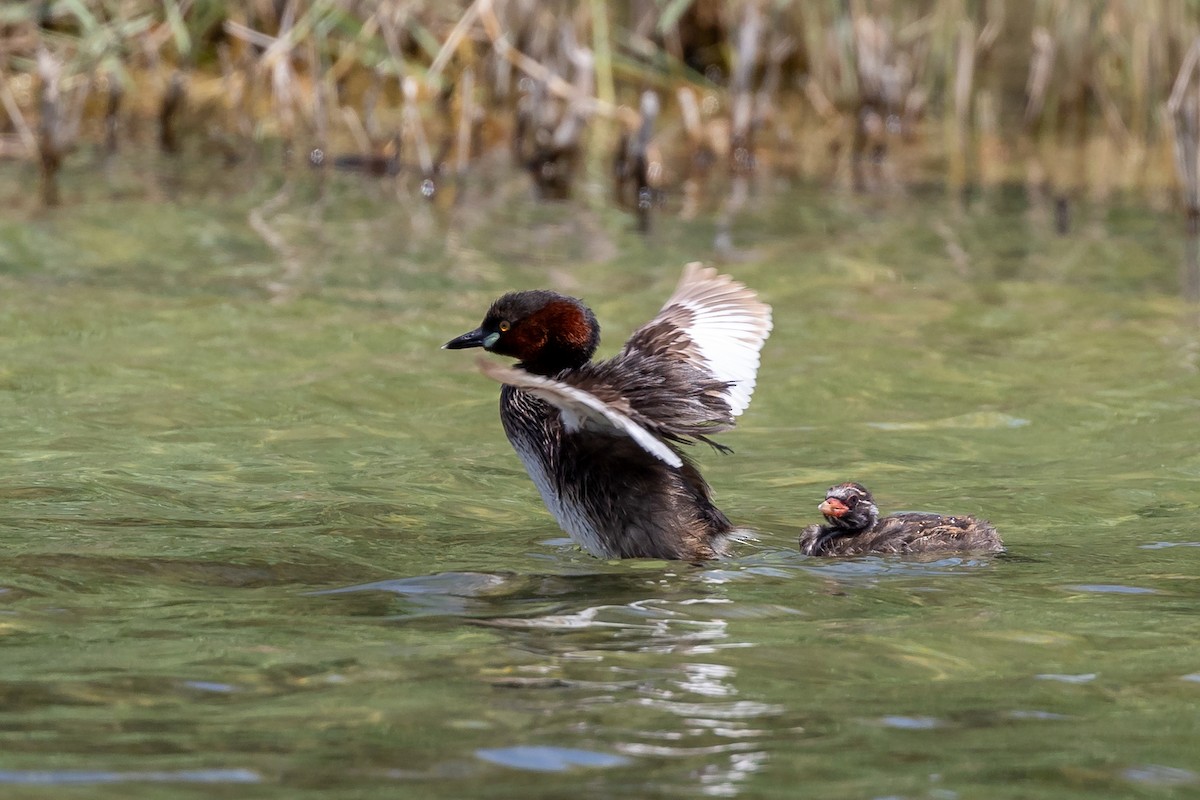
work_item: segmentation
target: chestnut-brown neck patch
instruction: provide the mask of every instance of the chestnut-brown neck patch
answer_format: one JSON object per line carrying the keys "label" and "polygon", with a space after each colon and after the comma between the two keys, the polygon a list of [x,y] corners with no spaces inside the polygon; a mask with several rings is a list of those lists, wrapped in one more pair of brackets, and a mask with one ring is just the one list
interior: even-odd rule
{"label": "chestnut-brown neck patch", "polygon": [[579,305],[565,300],[550,302],[526,320],[526,324],[537,325],[550,332],[550,336],[559,340],[563,343],[575,347],[586,347],[592,335],[592,326]]}
{"label": "chestnut-brown neck patch", "polygon": [[589,361],[598,343],[598,326],[592,313],[580,303],[566,298],[550,301],[515,325],[508,335],[517,334],[514,338],[521,352],[516,354],[527,370],[541,374],[553,374],[567,368],[578,368]]}

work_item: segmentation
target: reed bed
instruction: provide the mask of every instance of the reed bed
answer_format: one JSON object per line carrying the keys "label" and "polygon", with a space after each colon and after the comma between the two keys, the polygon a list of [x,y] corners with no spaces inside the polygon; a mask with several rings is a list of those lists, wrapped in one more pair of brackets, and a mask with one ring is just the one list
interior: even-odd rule
{"label": "reed bed", "polygon": [[0,10],[0,157],[39,164],[43,204],[60,204],[59,176],[83,146],[111,161],[133,152],[271,166],[273,152],[279,169],[354,170],[396,180],[430,198],[456,185],[502,150],[545,200],[606,191],[648,231],[653,211],[670,204],[684,216],[711,205],[725,234],[755,179],[766,175],[825,181],[862,191],[889,192],[933,180],[961,190],[1016,182],[1053,198],[1064,231],[1076,200],[1126,191],[1157,199],[1170,194],[1200,228],[1200,6],[1193,0],[1035,0],[1031,3],[1002,0],[813,0],[788,4],[755,0],[635,0],[617,4],[594,0],[386,0],[368,3],[357,0],[60,0],[5,4]]}

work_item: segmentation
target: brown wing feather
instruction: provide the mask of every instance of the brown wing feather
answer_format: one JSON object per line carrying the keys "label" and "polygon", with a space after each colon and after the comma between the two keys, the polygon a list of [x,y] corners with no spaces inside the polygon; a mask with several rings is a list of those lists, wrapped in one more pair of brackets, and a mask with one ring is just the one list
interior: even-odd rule
{"label": "brown wing feather", "polygon": [[616,361],[637,355],[667,357],[685,362],[694,369],[726,385],[722,395],[731,416],[739,416],[749,404],[755,385],[760,351],[772,328],[771,307],[758,300],[756,293],[728,276],[718,274],[716,269],[693,262],[686,265],[676,290],[653,319],[630,336]]}
{"label": "brown wing feather", "polygon": [[635,411],[616,393],[609,391],[603,392],[607,399],[597,395],[595,390],[607,387],[580,385],[576,370],[562,374],[570,381],[537,375],[480,358],[478,365],[483,374],[503,384],[520,389],[558,408],[561,413],[564,427],[570,431],[587,428],[629,437],[648,453],[674,467],[682,467],[683,459],[676,451],[656,437],[646,419]]}

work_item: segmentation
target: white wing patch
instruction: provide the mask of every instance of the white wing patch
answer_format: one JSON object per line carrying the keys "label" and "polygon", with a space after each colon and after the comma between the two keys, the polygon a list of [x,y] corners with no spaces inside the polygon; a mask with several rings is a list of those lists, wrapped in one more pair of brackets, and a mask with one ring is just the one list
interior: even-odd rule
{"label": "white wing patch", "polygon": [[671,308],[676,305],[692,313],[691,323],[682,326],[682,330],[695,346],[697,360],[719,380],[731,384],[726,396],[734,416],[740,415],[748,406],[756,384],[756,375],[760,362],[760,351],[772,328],[771,307],[758,300],[756,293],[728,276],[719,275],[715,268],[705,267],[698,261],[687,264],[676,290],[663,306],[660,316],[668,315]]}
{"label": "white wing patch", "polygon": [[478,359],[479,369],[484,375],[503,384],[514,386],[551,404],[560,410],[565,428],[570,432],[586,429],[626,435],[649,453],[672,467],[682,467],[682,459],[668,446],[628,416],[611,408],[593,395],[570,385],[484,359]]}

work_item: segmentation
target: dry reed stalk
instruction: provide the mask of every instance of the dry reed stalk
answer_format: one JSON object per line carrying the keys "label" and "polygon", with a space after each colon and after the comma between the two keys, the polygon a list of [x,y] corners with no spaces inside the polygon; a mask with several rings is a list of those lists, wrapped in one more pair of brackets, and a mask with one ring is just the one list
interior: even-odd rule
{"label": "dry reed stalk", "polygon": [[372,141],[358,113],[352,108],[348,106],[344,106],[339,109],[343,122],[354,141],[359,153],[370,153],[372,149]]}
{"label": "dry reed stalk", "polygon": [[681,119],[687,139],[693,147],[697,146],[701,143],[703,135],[699,108],[694,90],[689,86],[681,86],[676,90],[676,95],[680,108]]}
{"label": "dry reed stalk", "polygon": [[458,85],[460,104],[456,146],[456,174],[460,180],[466,177],[469,166],[471,151],[472,131],[475,111],[474,100],[474,71],[471,67],[464,70]]}
{"label": "dry reed stalk", "polygon": [[426,81],[436,82],[439,78],[446,65],[458,50],[471,28],[478,18],[482,0],[474,0],[468,8],[462,13],[441,47],[426,73]]}
{"label": "dry reed stalk", "polygon": [[776,134],[776,145],[783,145],[777,149],[790,154],[791,138],[780,124],[780,119],[776,112],[776,100],[779,94],[782,77],[783,64],[796,49],[796,40],[775,26],[771,35],[771,45],[767,47],[766,62],[763,79],[754,97],[752,128],[761,132],[773,127]]}
{"label": "dry reed stalk", "polygon": [[295,41],[293,36],[298,10],[298,0],[288,0],[280,19],[279,32],[272,44],[263,55],[262,63],[269,70],[272,93],[272,105],[280,125],[280,135],[283,142],[283,155],[285,166],[289,162],[294,143],[296,118],[295,109],[298,102],[298,94],[296,90],[296,77],[292,63]]}
{"label": "dry reed stalk", "polygon": [[1131,33],[1129,63],[1130,79],[1127,86],[1131,108],[1131,135],[1139,143],[1145,142],[1147,137],[1147,128],[1152,112],[1151,94],[1153,38],[1152,27],[1141,19],[1139,14]]}
{"label": "dry reed stalk", "polygon": [[810,104],[819,116],[827,122],[837,117],[837,109],[824,92],[816,79],[811,76],[803,78],[802,88]]}
{"label": "dry reed stalk", "polygon": [[591,52],[594,56],[594,77],[596,84],[596,99],[602,104],[612,107],[616,105],[616,94],[612,63],[611,36],[608,15],[608,4],[602,0],[590,0],[589,11],[592,33],[592,45]]}
{"label": "dry reed stalk", "polygon": [[403,140],[415,150],[419,167],[424,179],[432,179],[436,170],[418,107],[419,83],[413,76],[406,76],[402,83],[404,106],[402,114],[403,124]]}
{"label": "dry reed stalk", "polygon": [[757,2],[751,1],[746,4],[736,40],[737,46],[730,84],[733,108],[732,114],[730,152],[733,177],[728,195],[717,220],[714,248],[725,257],[731,257],[734,252],[732,233],[733,220],[744,206],[749,194],[748,177],[754,166],[754,144],[752,140],[753,110],[751,88],[752,73],[756,63],[762,28],[762,15]]}
{"label": "dry reed stalk", "polygon": [[[383,93],[384,75],[381,69],[377,68],[371,71],[369,83],[362,96],[361,124],[369,142],[377,142],[383,138],[376,113],[379,99]],[[370,144],[363,152],[369,152],[372,148]]]}
{"label": "dry reed stalk", "polygon": [[39,151],[38,137],[28,124],[18,102],[13,95],[8,78],[0,62],[0,102],[16,132],[18,138],[26,154],[31,156]]}
{"label": "dry reed stalk", "polygon": [[[512,139],[514,160],[529,172],[540,197],[562,199],[569,196],[582,149],[583,135],[595,109],[595,61],[591,50],[576,43],[572,24],[547,15],[540,18],[539,24],[530,30],[527,48],[540,56],[539,64],[552,81],[523,79],[523,94],[518,101]],[[564,74],[572,75],[569,92],[551,96],[550,84],[555,81],[565,82]],[[629,113],[626,109],[621,119],[629,119]],[[484,19],[489,17],[485,8]],[[557,37],[551,35],[556,29]]]}
{"label": "dry reed stalk", "polygon": [[[886,112],[885,81],[884,74],[892,47],[889,34],[882,24],[872,16],[858,11],[852,21],[853,62],[856,92],[851,145],[851,174],[853,188],[858,191],[879,187],[878,179],[868,186],[868,168],[878,167],[882,162],[886,147],[884,116]],[[876,169],[871,169],[871,177],[878,177]]]}
{"label": "dry reed stalk", "polygon": [[105,139],[104,153],[106,158],[111,158],[118,151],[119,117],[120,110],[124,94],[124,86],[118,74],[114,71],[109,71],[106,75],[107,86],[108,90],[104,121]]}
{"label": "dry reed stalk", "polygon": [[514,162],[525,166],[531,155],[529,144],[535,137],[540,121],[544,84],[527,79],[520,84],[520,91],[514,111],[514,122],[511,139],[511,151]]}
{"label": "dry reed stalk", "polygon": [[272,36],[251,29],[233,20],[225,20],[224,27],[226,32],[243,41],[263,49],[261,56],[247,70],[245,101],[250,102],[250,90],[256,83],[255,76],[267,73],[271,88],[271,106],[278,124],[278,132],[283,144],[283,158],[286,167],[294,148],[298,114],[304,99],[293,64],[297,48],[312,32],[318,15],[327,11],[324,5],[304,6],[297,0],[288,0],[279,17],[278,35]]}
{"label": "dry reed stalk", "polygon": [[1110,94],[1101,77],[1097,74],[1093,76],[1090,85],[1093,95],[1101,111],[1111,137],[1119,148],[1123,148],[1129,143],[1130,137],[1129,130],[1122,117],[1120,110]]}
{"label": "dry reed stalk", "polygon": [[[594,87],[593,93],[599,102],[614,108],[617,103],[616,79],[614,73],[614,42],[610,15],[614,13],[610,8],[613,4],[603,0],[589,0],[585,7],[581,4],[578,23],[591,31],[588,52],[592,65],[590,70]],[[616,132],[622,130],[621,123],[607,116],[584,111],[588,129],[587,147],[584,151],[584,172],[589,175],[600,176],[605,172],[607,159],[619,137]],[[602,202],[602,196],[597,193],[589,193],[586,198],[594,204]]]}
{"label": "dry reed stalk", "polygon": [[699,210],[702,183],[714,159],[713,153],[706,140],[702,124],[699,106],[693,88],[686,86],[677,88],[676,95],[680,111],[688,146],[687,164],[681,189],[682,201],[680,216],[684,219],[692,219]]}
{"label": "dry reed stalk", "polygon": [[746,2],[738,32],[735,59],[730,82],[730,91],[732,107],[731,121],[732,135],[731,147],[732,167],[735,174],[746,174],[753,170],[754,154],[752,131],[754,119],[751,85],[754,69],[758,60],[758,50],[763,26],[762,15],[757,2]]}
{"label": "dry reed stalk", "polygon": [[390,67],[398,75],[402,75],[408,72],[404,53],[401,43],[401,34],[409,21],[410,8],[393,3],[382,4],[376,11],[375,15],[379,23],[379,30],[389,54],[390,62],[382,62],[375,68],[381,71],[386,67]]}
{"label": "dry reed stalk", "polygon": [[987,0],[982,9],[979,22],[982,26],[975,41],[975,55],[973,69],[973,86],[970,102],[970,124],[966,132],[970,138],[970,172],[979,185],[988,186],[999,182],[1003,177],[1002,168],[1006,159],[1006,148],[999,133],[1000,109],[1005,92],[1001,72],[992,66],[994,47],[1004,29],[1006,18],[1006,0]]}
{"label": "dry reed stalk", "polygon": [[852,18],[854,74],[856,78],[856,94],[861,103],[872,105],[882,104],[884,97],[884,74],[892,44],[888,31],[882,23],[873,16],[860,10],[855,13]]}
{"label": "dry reed stalk", "polygon": [[591,104],[580,100],[593,95],[595,86],[595,62],[593,54],[588,48],[575,46],[571,36],[565,49],[574,69],[574,97],[569,101],[565,112],[561,121],[554,131],[553,146],[559,150],[573,149],[578,147],[590,113]]}
{"label": "dry reed stalk", "polygon": [[38,142],[42,179],[42,197],[44,206],[51,207],[59,205],[61,199],[58,184],[58,174],[65,156],[66,142],[63,137],[64,113],[61,82],[63,69],[62,62],[43,47],[37,52],[37,69],[39,77],[39,105]]}
{"label": "dry reed stalk", "polygon": [[977,53],[977,42],[974,24],[971,20],[965,19],[958,22],[953,97],[953,119],[951,140],[952,144],[949,160],[948,182],[953,189],[960,191],[966,188],[971,178],[969,150],[971,142],[971,115],[975,81],[975,68]]}
{"label": "dry reed stalk", "polygon": [[222,42],[218,45],[217,52],[222,74],[222,83],[225,106],[233,117],[233,123],[235,128],[242,137],[249,138],[252,131],[252,123],[242,102],[242,98],[245,86],[244,82],[237,79],[233,56],[227,43]]}
{"label": "dry reed stalk", "polygon": [[73,148],[77,136],[89,85],[85,80],[80,80],[72,97],[67,95],[64,75],[65,65],[59,55],[50,53],[48,49],[40,47],[37,52],[38,99],[37,150],[42,170],[42,203],[48,207],[59,205],[61,198],[59,191],[59,171],[67,155]]}
{"label": "dry reed stalk", "polygon": [[[224,53],[222,64],[224,83],[228,90],[227,101],[234,112],[240,134],[247,139],[254,138],[257,128],[254,112],[258,90],[257,76],[261,68],[261,60],[254,58],[252,46],[267,51],[274,42],[273,38],[252,29],[232,19],[227,19],[223,25],[224,32],[245,45],[239,48],[236,60],[230,57],[230,48],[225,44],[219,52]],[[240,72],[240,82],[233,77]]]}
{"label": "dry reed stalk", "polygon": [[[1193,302],[1200,300],[1200,82],[1197,71],[1200,60],[1200,36],[1192,41],[1185,55],[1171,92],[1167,105],[1173,130],[1173,143],[1177,176],[1181,185],[1187,223],[1187,234],[1184,244],[1184,257],[1181,269],[1181,285],[1184,298]],[[1190,91],[1193,81],[1196,85],[1195,91]]]}
{"label": "dry reed stalk", "polygon": [[339,41],[338,55],[329,68],[328,79],[335,84],[343,80],[355,70],[359,68],[363,62],[363,51],[367,43],[380,31],[376,14],[371,14],[365,19],[354,38],[348,41]]}
{"label": "dry reed stalk", "polygon": [[1038,26],[1032,31],[1032,50],[1029,75],[1026,86],[1027,101],[1024,116],[1024,124],[1026,131],[1031,130],[1041,118],[1046,101],[1057,50],[1054,38],[1046,28]]}
{"label": "dry reed stalk", "polygon": [[494,0],[479,0],[478,4],[480,17],[489,40],[496,53],[502,58],[534,80],[544,85],[549,92],[559,98],[572,102],[589,115],[598,114],[611,118],[628,119],[629,113],[610,103],[606,103],[593,96],[579,94],[576,87],[547,66],[517,49],[511,42],[495,12]]}
{"label": "dry reed stalk", "polygon": [[336,89],[328,83],[329,70],[325,66],[317,41],[313,38],[308,40],[307,54],[306,58],[312,78],[312,110],[315,146],[323,151],[328,150],[330,109]]}
{"label": "dry reed stalk", "polygon": [[1053,88],[1057,93],[1055,121],[1056,153],[1049,163],[1055,195],[1056,227],[1060,234],[1066,234],[1070,229],[1072,200],[1087,186],[1090,163],[1087,157],[1089,138],[1090,117],[1088,113],[1089,100],[1094,96],[1091,85],[1098,48],[1097,20],[1093,9],[1064,0],[1054,0],[1056,39],[1060,56]]}
{"label": "dry reed stalk", "polygon": [[312,147],[309,152],[309,166],[322,167],[317,170],[316,187],[318,202],[313,208],[314,217],[327,201],[327,182],[326,155],[329,151],[329,133],[330,109],[336,89],[328,83],[330,72],[326,67],[322,53],[315,38],[308,39],[307,58],[313,89],[313,113],[314,127]]}
{"label": "dry reed stalk", "polygon": [[[1174,126],[1174,151],[1177,174],[1182,188],[1189,235],[1194,237],[1200,234],[1200,132],[1200,80],[1196,80],[1197,68],[1200,63],[1200,37],[1196,38],[1187,51],[1174,84],[1167,106]],[[1189,91],[1194,81],[1197,87],[1194,93]]]}
{"label": "dry reed stalk", "polygon": [[[601,150],[597,125],[613,116],[632,134],[639,116],[613,99],[618,88],[665,84],[685,66],[671,62],[695,51],[679,18],[692,13],[702,0],[636,0],[628,8],[595,0],[549,8],[536,0],[457,0],[453,16],[404,0],[365,4],[341,0],[255,0],[223,10],[230,40],[216,45],[230,116],[207,127],[236,127],[249,138],[260,128],[290,144],[311,123],[321,144],[341,126],[334,82],[357,88],[371,55],[386,50],[381,71],[363,103],[362,120],[341,110],[349,129],[372,153],[385,136],[392,75],[418,79],[421,104],[440,86],[446,92],[472,66],[481,100],[503,97],[512,74],[530,77],[524,94],[534,102],[528,135],[549,148],[543,156],[589,143],[591,156]],[[928,89],[934,107],[945,110],[947,145],[967,153],[949,177],[983,175],[982,147],[1009,88],[985,62],[996,41],[1012,46],[1012,33],[1001,35],[1006,0],[943,0],[922,4],[853,0],[818,0],[793,7],[753,0],[721,7],[720,34],[733,57],[721,154],[729,153],[732,172],[747,172],[770,151],[761,137],[785,125],[778,87],[801,87],[819,118],[845,120],[844,140],[854,139],[856,184],[863,186],[890,163],[880,158],[924,107]],[[1023,128],[1033,134],[1054,185],[1065,188],[1086,174],[1093,189],[1099,182],[1090,127],[1127,152],[1123,182],[1147,180],[1128,166],[1145,155],[1167,123],[1156,117],[1169,82],[1168,66],[1181,56],[1198,25],[1190,0],[1146,4],[1125,0],[1087,4],[1062,0],[1037,0],[1031,12],[1013,15],[1034,25],[1030,57]],[[116,149],[116,124],[136,125],[139,117],[130,110],[142,76],[120,88],[113,76],[126,52],[143,53],[162,83],[158,113],[163,150],[176,150],[187,133],[184,95],[203,95],[203,82],[185,83],[190,63],[212,64],[210,39],[199,35],[207,5],[194,0],[71,2],[52,4],[55,23],[43,30],[32,20],[0,33],[0,66],[20,65],[42,38],[61,61],[58,129],[60,138],[77,126],[88,72],[107,73],[109,95],[88,109],[102,124],[101,147]],[[477,102],[423,123],[434,155],[410,157],[437,171],[442,153],[457,148],[456,171],[464,172]],[[41,154],[40,132],[29,129],[41,98],[14,97],[16,85],[0,80],[0,103],[13,121],[6,148]],[[688,149],[696,156],[684,180],[698,176],[706,141],[717,126],[700,119],[694,94],[680,93]],[[803,41],[804,52],[795,60],[808,74],[792,75],[785,51],[788,41]],[[1176,106],[1176,114],[1191,114],[1189,101]]]}
{"label": "dry reed stalk", "polygon": [[159,112],[159,142],[162,152],[171,155],[179,154],[179,147],[176,123],[178,113],[184,104],[186,93],[186,83],[182,72],[177,69],[172,72],[160,103]]}
{"label": "dry reed stalk", "polygon": [[662,168],[651,160],[650,147],[654,127],[660,111],[660,100],[655,92],[648,90],[641,94],[640,105],[641,123],[632,136],[622,137],[615,166],[617,198],[623,205],[633,205],[637,219],[639,232],[646,233],[650,230],[651,212],[655,204],[655,187]]}
{"label": "dry reed stalk", "polygon": [[973,22],[967,19],[959,22],[958,33],[958,43],[955,70],[954,93],[954,114],[956,126],[962,139],[965,139],[970,122],[970,109],[975,77],[975,69],[977,46]]}

